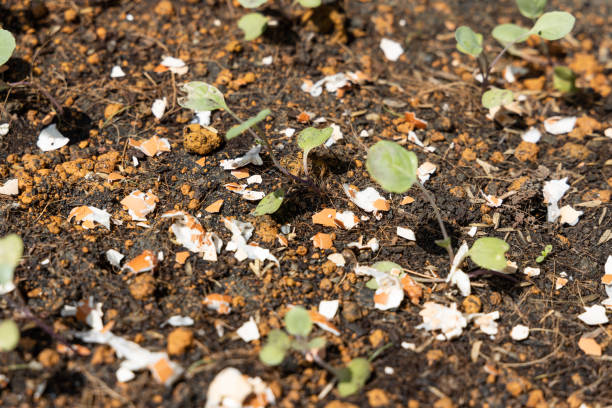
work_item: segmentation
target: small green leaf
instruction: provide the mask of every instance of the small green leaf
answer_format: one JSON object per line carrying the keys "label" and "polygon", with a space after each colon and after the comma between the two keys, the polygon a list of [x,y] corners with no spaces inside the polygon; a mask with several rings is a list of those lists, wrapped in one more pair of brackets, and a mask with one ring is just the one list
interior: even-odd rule
{"label": "small green leaf", "polygon": [[483,50],[482,45],[483,39],[482,35],[474,32],[470,27],[466,26],[460,26],[455,32],[455,38],[457,42],[457,48],[460,52],[471,55],[475,57],[479,56]]}
{"label": "small green leaf", "polygon": [[482,96],[482,104],[484,107],[489,109],[511,103],[514,97],[512,91],[503,89],[495,88],[495,87],[485,92]]}
{"label": "small green leaf", "polygon": [[576,76],[571,69],[567,67],[562,66],[558,66],[554,68],[553,79],[553,84],[554,88],[562,92],[566,93],[570,93],[576,91],[575,82]]}
{"label": "small green leaf", "polygon": [[379,287],[377,280],[374,278],[373,278],[369,280],[365,285],[368,289],[375,290],[377,290]]}
{"label": "small green leaf", "polygon": [[320,6],[321,4],[321,0],[297,0],[300,5],[307,8],[315,8]]}
{"label": "small green leaf", "polygon": [[276,346],[272,344],[266,344],[260,351],[259,356],[261,361],[265,364],[269,366],[275,366],[281,364],[285,357],[287,350]]}
{"label": "small green leaf", "polygon": [[322,349],[326,346],[326,341],[325,337],[316,337],[308,342],[308,349],[311,350]]}
{"label": "small green leaf", "polygon": [[305,337],[309,334],[312,329],[313,324],[311,319],[307,310],[302,307],[296,306],[289,310],[285,316],[284,321],[288,332],[295,336],[300,336]]}
{"label": "small green leaf", "polygon": [[446,249],[446,248],[450,247],[451,243],[451,239],[449,238],[445,239],[435,240],[435,244],[441,247]]}
{"label": "small green leaf", "polygon": [[496,26],[492,32],[492,36],[503,45],[506,46],[510,44],[526,41],[529,36],[529,30],[523,27],[513,24],[503,24]]}
{"label": "small green leaf", "polygon": [[17,345],[19,341],[20,336],[19,329],[17,325],[14,321],[10,320],[5,320],[0,323],[0,351],[9,351],[14,349]]}
{"label": "small green leaf", "polygon": [[218,89],[211,85],[200,81],[192,81],[183,85],[182,90],[187,93],[187,97],[182,97],[178,99],[178,104],[185,108],[191,109],[197,112],[202,111],[211,111],[219,109],[228,109],[222,93]]}
{"label": "small green leaf", "polygon": [[562,38],[568,34],[573,29],[575,22],[575,17],[569,13],[560,11],[544,13],[536,22],[532,29],[530,30],[530,34],[535,34],[547,40],[557,40]]}
{"label": "small green leaf", "polygon": [[261,216],[267,214],[271,214],[277,211],[280,207],[283,201],[285,193],[283,189],[280,189],[268,194],[259,202],[257,206],[253,212],[253,215],[257,216]]}
{"label": "small green leaf", "polygon": [[0,28],[0,66],[7,62],[11,56],[16,46],[15,37],[8,31]]}
{"label": "small green leaf", "polygon": [[265,119],[272,112],[268,109],[263,109],[265,110],[260,111],[256,116],[252,117],[240,124],[232,127],[226,134],[226,139],[229,140],[241,134],[247,130]]}
{"label": "small green leaf", "polygon": [[509,245],[502,239],[491,237],[484,237],[476,240],[469,252],[470,258],[478,265],[483,268],[500,272],[506,268],[507,264],[505,254],[509,249]]}
{"label": "small green leaf", "polygon": [[300,148],[302,148],[307,155],[308,150],[309,151],[325,143],[331,136],[333,132],[333,127],[327,127],[322,129],[318,129],[313,127],[308,127],[299,133],[297,142]]}
{"label": "small green leaf", "polygon": [[251,9],[256,8],[266,3],[268,1],[266,0],[238,0],[238,1],[243,7]]}
{"label": "small green leaf", "polygon": [[346,368],[340,370],[340,381],[338,384],[338,391],[341,397],[346,397],[355,393],[363,387],[369,378],[371,371],[371,366],[369,361],[364,358],[356,358],[351,361]]}
{"label": "small green leaf", "polygon": [[390,192],[398,193],[402,193],[408,190],[416,180],[416,176],[418,161],[415,153],[407,150],[395,142],[387,141],[379,141],[368,151],[366,167],[371,177],[382,186],[382,188]]}
{"label": "small green leaf", "polygon": [[0,284],[5,284],[13,281],[14,271],[15,267],[18,265],[23,253],[23,242],[19,236],[15,234],[9,234],[0,240]]}
{"label": "small green leaf", "polygon": [[546,0],[516,0],[517,5],[522,15],[530,19],[534,19],[540,16],[543,12],[547,2]]}
{"label": "small green leaf", "polygon": [[268,18],[263,15],[259,13],[251,13],[243,16],[238,22],[238,27],[243,31],[245,36],[244,39],[248,41],[253,40],[259,37],[264,31],[267,24]]}
{"label": "small green leaf", "polygon": [[388,273],[392,271],[391,270],[395,269],[402,270],[402,268],[399,264],[389,261],[379,261],[372,265],[373,268],[378,270],[379,271],[384,273]]}

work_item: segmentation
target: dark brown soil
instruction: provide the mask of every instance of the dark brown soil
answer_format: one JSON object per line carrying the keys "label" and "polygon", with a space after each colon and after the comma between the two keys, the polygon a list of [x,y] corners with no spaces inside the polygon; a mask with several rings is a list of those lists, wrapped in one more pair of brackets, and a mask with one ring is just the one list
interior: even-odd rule
{"label": "dark brown soil", "polygon": [[[333,1],[311,14],[290,1],[270,2],[262,10],[279,22],[256,41],[245,42],[235,23],[246,11],[232,1],[83,1],[1,0],[0,25],[16,34],[18,48],[0,78],[7,82],[28,81],[34,85],[1,92],[0,122],[10,122],[10,132],[0,140],[0,183],[19,177],[19,197],[0,196],[0,235],[17,232],[25,241],[25,257],[16,271],[17,288],[30,309],[63,336],[107,359],[61,353],[56,361],[50,357],[58,342],[0,298],[0,317],[16,319],[23,337],[15,351],[0,354],[0,371],[9,381],[0,383],[0,407],[204,406],[209,383],[219,371],[230,365],[273,386],[279,406],[361,406],[580,407],[603,407],[612,405],[612,325],[586,326],[576,316],[607,297],[601,281],[612,241],[601,240],[612,228],[612,140],[603,134],[612,124],[611,4],[607,1],[552,1],[548,8],[571,11],[578,19],[570,38],[545,45],[530,43],[534,62],[508,55],[501,64],[523,65],[529,72],[510,87],[527,93],[531,110],[502,123],[490,121],[480,103],[480,89],[471,74],[476,62],[456,52],[453,30],[464,23],[486,34],[499,22],[523,21],[512,1]],[[425,300],[461,306],[463,296],[444,284],[425,283],[420,306],[405,299],[399,310],[375,310],[366,278],[353,274],[355,263],[367,265],[386,259],[423,275],[434,269],[443,278],[450,267],[447,255],[433,242],[441,236],[431,207],[416,187],[408,192],[416,202],[401,206],[402,195],[391,195],[391,209],[349,231],[312,224],[312,215],[327,206],[366,215],[343,195],[342,183],[380,189],[364,170],[367,149],[380,139],[405,138],[395,119],[410,110],[429,125],[417,135],[437,151],[430,153],[404,140],[405,146],[438,167],[426,186],[435,196],[455,246],[476,240],[466,234],[472,224],[484,235],[504,238],[512,247],[506,256],[518,264],[517,281],[484,276],[473,279],[473,293],[482,301],[482,312],[500,311],[499,333],[490,337],[470,324],[458,339],[439,342],[432,333],[414,328],[423,321],[419,314]],[[202,157],[183,148],[183,131],[194,115],[176,104],[182,82],[199,80],[218,85],[231,108],[245,119],[268,107],[274,113],[264,124],[283,163],[302,165],[295,139],[279,133],[288,126],[300,130],[312,124],[297,121],[303,111],[339,125],[345,137],[328,149],[320,148],[310,154],[311,172],[323,195],[290,180],[275,169],[268,154],[262,154],[264,166],[247,168],[264,179],[254,189],[269,192],[281,186],[287,190],[287,200],[275,215],[256,218],[249,214],[257,205],[222,187],[238,180],[219,166],[220,160],[244,154],[254,143],[249,134],[231,140],[207,156],[203,167],[195,162]],[[278,367],[266,367],[257,357],[267,331],[278,327],[288,304],[316,307],[323,299],[341,299],[340,311],[334,320],[342,336],[328,335],[327,361],[337,367],[392,342],[373,362],[373,374],[361,393],[342,400],[335,389],[323,398],[317,397],[331,378],[325,371],[294,354]],[[71,334],[87,328],[72,318],[60,316],[61,308],[91,297],[103,304],[104,322],[114,321],[113,332],[154,351],[165,350],[172,327],[159,328],[173,314],[193,317],[194,345],[173,359],[188,371],[170,388],[157,384],[146,369],[124,385],[114,377],[121,360],[100,345],[81,343]],[[161,214],[173,208],[201,215],[200,223],[227,243],[231,236],[221,216],[252,222],[257,232],[251,240],[271,250],[281,263],[259,275],[224,249],[215,263],[191,254],[184,265],[175,263],[175,253],[186,250],[177,244]],[[596,125],[558,136],[544,133],[533,160],[519,161],[514,153],[521,140],[521,133],[552,115],[590,117]],[[129,290],[135,279],[109,264],[104,253],[113,247],[131,259],[147,249],[165,256],[152,273],[154,289],[136,298]],[[545,181],[564,177],[572,187],[561,201],[585,212],[575,227],[547,222],[541,187]],[[325,91],[316,99],[301,90],[302,81],[346,71],[363,71],[370,80],[345,90],[341,97]],[[147,218],[151,228],[138,227],[119,202],[136,188],[159,196],[157,208]],[[71,210],[81,204],[105,209],[124,224],[85,230],[67,219]],[[579,92],[567,97],[552,89],[552,66],[567,65],[577,71]],[[143,139],[156,135],[170,139],[171,151],[149,158],[128,145],[128,138]],[[38,133],[52,122],[71,142],[59,150],[43,153],[36,146]],[[209,292],[233,296],[233,311],[221,316],[201,303]],[[182,58],[190,68],[186,76],[154,72],[164,55]],[[110,183],[100,177],[101,154],[119,152],[114,169],[126,179]],[[263,340],[245,343],[233,332],[253,315],[258,323]],[[396,63],[386,60],[378,44],[383,36],[401,42],[406,52]],[[526,278],[522,273],[549,243],[554,249],[536,278]],[[588,356],[577,346],[580,337],[592,331],[604,355]],[[481,192],[503,196],[516,181],[521,187],[498,208],[486,207]],[[332,250],[315,249],[310,238],[318,232],[336,233]],[[346,248],[361,236],[380,240],[378,252]],[[213,112],[211,126],[223,134],[234,124],[225,112]],[[272,235],[288,222],[296,233],[285,249]],[[168,109],[160,121],[149,110],[155,98],[168,98]],[[532,328],[526,341],[512,341],[510,331],[517,323]],[[341,251],[347,260],[345,268],[328,268],[327,255]],[[398,224],[415,230],[415,243],[395,235]],[[220,214],[208,214],[203,208],[223,198]],[[113,80],[109,75],[114,65],[121,65],[127,76]],[[226,336],[218,338],[214,324],[217,318],[226,323]],[[569,276],[567,285],[557,291],[554,284],[563,272]],[[63,107],[61,115],[38,88],[42,88]],[[476,157],[498,168],[489,174],[477,163]],[[122,106],[115,116],[104,117],[110,104]],[[531,79],[546,76],[543,87],[534,87]],[[490,55],[500,50],[487,35]],[[416,351],[402,348],[402,342],[415,343]],[[266,56],[274,56],[271,66],[260,63]],[[368,139],[358,136],[365,128],[373,133]],[[43,368],[30,365],[36,361],[47,363]]]}

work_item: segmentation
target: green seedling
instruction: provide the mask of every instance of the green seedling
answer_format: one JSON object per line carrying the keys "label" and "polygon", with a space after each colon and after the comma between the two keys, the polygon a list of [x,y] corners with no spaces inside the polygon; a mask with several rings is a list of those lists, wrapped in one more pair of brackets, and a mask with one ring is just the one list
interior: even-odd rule
{"label": "green seedling", "polygon": [[501,272],[506,268],[507,262],[505,254],[509,249],[508,243],[501,239],[493,237],[483,237],[476,240],[470,249],[468,254],[472,261],[481,267],[492,271]]}
{"label": "green seedling", "polygon": [[[486,55],[483,51],[483,35],[475,32],[469,26],[461,26],[455,32],[455,37],[457,44],[457,49],[461,52],[472,56],[477,59],[481,75],[483,79],[482,86],[483,90],[487,89],[491,72],[502,56],[516,44],[526,41],[532,34],[551,41],[558,40],[564,37],[573,29],[575,22],[575,17],[568,12],[556,11],[544,13],[544,9],[546,5],[546,0],[517,0],[517,5],[521,14],[532,19],[537,19],[532,27],[528,29],[515,24],[501,24],[494,28],[491,35],[504,46],[503,50],[490,63]],[[509,91],[493,88],[483,93],[482,100],[483,107],[491,108],[509,103],[513,100],[513,94]]]}
{"label": "green seedling", "polygon": [[6,63],[10,58],[16,46],[15,37],[8,31],[0,28],[0,66]]}
{"label": "green seedling", "polygon": [[259,123],[265,120],[272,112],[268,109],[263,109],[255,116],[244,121],[235,113],[230,109],[226,103],[222,92],[212,85],[199,81],[192,81],[183,85],[182,90],[188,94],[179,98],[178,102],[182,107],[196,111],[206,111],[223,110],[229,114],[238,124],[230,129],[225,136],[228,140],[236,137],[248,131],[254,137],[256,141],[263,144],[268,152],[274,164],[283,174],[289,178],[307,185],[319,193],[319,190],[309,178],[302,179],[290,173],[277,159],[271,144],[265,132],[259,127]]}
{"label": "green seedling", "polygon": [[576,79],[574,72],[570,68],[562,66],[556,66],[553,71],[553,87],[557,90],[564,93],[572,93],[576,91],[575,81]]}
{"label": "green seedling", "polygon": [[297,142],[299,146],[303,151],[303,166],[305,175],[308,176],[308,166],[307,159],[309,152],[315,148],[324,144],[331,136],[333,132],[333,128],[329,127],[322,129],[317,129],[313,127],[308,127],[299,133]]}
{"label": "green seedling", "polygon": [[552,251],[553,248],[552,245],[548,244],[548,246],[547,244],[542,252],[541,250],[541,255],[536,258],[536,262],[538,263],[542,263],[548,256]]}
{"label": "green seedling", "polygon": [[271,214],[275,212],[279,209],[283,202],[285,193],[283,189],[280,189],[268,194],[259,202],[257,206],[253,212],[253,215],[258,216],[266,215],[267,214]]}
{"label": "green seedling", "polygon": [[[248,41],[253,40],[261,36],[265,31],[269,21],[269,18],[263,14],[256,12],[243,15],[238,22],[238,27],[244,32],[244,39]],[[238,0],[242,6],[248,9],[255,9],[267,3],[267,0]],[[297,0],[297,3],[306,8],[315,8],[321,6],[321,0]]]}
{"label": "green seedling", "polygon": [[[7,286],[12,286],[14,275],[14,271],[20,260],[23,253],[23,243],[20,237],[15,234],[10,234],[0,240],[0,289],[5,288],[1,291],[7,293],[11,290]],[[11,320],[5,320],[0,323],[0,351],[9,351],[15,348],[19,340],[20,336],[18,326]]]}
{"label": "green seedling", "polygon": [[324,337],[308,338],[314,326],[308,311],[301,307],[294,307],[285,314],[284,320],[286,331],[278,329],[272,330],[268,335],[266,343],[262,348],[259,355],[261,361],[265,364],[271,366],[276,366],[281,364],[291,350],[298,351],[306,357],[331,373],[338,382],[338,393],[343,397],[354,394],[364,386],[371,372],[371,365],[369,360],[361,358],[354,359],[345,367],[338,369],[325,362],[319,355],[319,351],[325,349],[326,341]]}

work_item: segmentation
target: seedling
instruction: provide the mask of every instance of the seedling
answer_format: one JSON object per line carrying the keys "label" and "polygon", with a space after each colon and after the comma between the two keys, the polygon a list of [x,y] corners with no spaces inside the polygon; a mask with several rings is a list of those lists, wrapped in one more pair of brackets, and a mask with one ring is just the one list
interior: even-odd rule
{"label": "seedling", "polygon": [[[23,242],[16,234],[10,234],[0,240],[0,293],[4,294],[8,293],[14,289],[13,281],[14,275],[14,271],[20,260],[23,252]],[[19,330],[16,324],[11,320],[5,320],[0,322],[0,351],[9,351],[15,348],[19,340]]]}
{"label": "seedling", "polygon": [[16,46],[15,37],[8,31],[0,28],[0,67],[7,62],[11,56]]}
{"label": "seedling", "polygon": [[345,367],[339,369],[335,368],[323,360],[318,353],[326,347],[326,341],[324,337],[308,338],[313,328],[313,322],[307,310],[301,307],[293,307],[284,317],[286,331],[277,329],[270,332],[266,343],[260,351],[260,359],[265,365],[274,366],[281,364],[291,349],[301,353],[309,360],[313,361],[331,373],[338,382],[338,393],[343,397],[349,396],[360,390],[365,384],[371,372],[371,365],[368,359],[360,358],[354,359]]}
{"label": "seedling", "polygon": [[[244,33],[244,39],[248,41],[256,39],[264,33],[269,21],[268,17],[258,12],[254,12],[242,16],[238,22],[238,26]],[[267,3],[267,0],[238,0],[242,6],[248,9],[255,9]],[[321,0],[296,0],[300,5],[307,8],[315,8],[321,6]]]}
{"label": "seedling", "polygon": [[542,263],[552,251],[553,248],[552,245],[548,244],[548,246],[547,244],[542,252],[541,250],[541,255],[536,258],[536,262],[538,263]]}
{"label": "seedling", "polygon": [[271,214],[275,212],[279,209],[283,202],[285,193],[283,189],[280,189],[268,194],[259,202],[257,206],[253,212],[253,215],[258,216],[266,215],[267,214]]}
{"label": "seedling", "polygon": [[[417,184],[430,202],[438,221],[444,239],[435,242],[447,250],[451,263],[455,260],[450,238],[447,233],[438,208],[432,195],[416,178],[417,174],[418,162],[416,155],[394,142],[388,141],[379,141],[369,150],[366,162],[366,167],[371,177],[387,191],[395,193],[403,193],[410,189],[413,184]],[[477,239],[467,254],[480,267],[493,271],[502,272],[506,266],[507,262],[504,254],[509,249],[509,245],[501,239],[488,237]]]}
{"label": "seedling", "polygon": [[304,174],[308,177],[308,167],[307,158],[310,151],[326,142],[333,133],[333,128],[329,127],[322,129],[317,129],[313,127],[308,127],[300,132],[297,142],[299,147],[303,149],[303,162]]}
{"label": "seedling", "polygon": [[[457,42],[457,49],[461,52],[477,58],[482,79],[482,90],[488,89],[490,73],[503,55],[516,44],[526,41],[532,34],[551,41],[561,39],[571,31],[575,23],[575,17],[566,12],[558,11],[543,13],[547,0],[517,0],[517,4],[521,13],[528,18],[537,19],[531,29],[524,28],[515,24],[503,24],[496,26],[491,35],[505,47],[490,63],[486,55],[483,51],[483,36],[475,32],[468,26],[461,26],[455,32],[455,38]],[[493,88],[483,93],[482,104],[487,108],[491,108],[511,102],[513,98],[511,91]]]}
{"label": "seedling", "polygon": [[555,89],[561,92],[566,93],[572,93],[576,91],[575,80],[576,78],[574,72],[570,68],[562,66],[558,66],[554,68],[553,75],[553,85]]}
{"label": "seedling", "polygon": [[277,160],[270,142],[264,131],[257,125],[272,113],[269,109],[263,109],[255,116],[244,121],[237,116],[226,104],[223,94],[215,87],[202,81],[193,81],[184,84],[182,89],[187,93],[187,96],[179,98],[178,102],[182,107],[191,109],[197,112],[202,111],[212,111],[222,109],[231,115],[239,124],[231,128],[226,134],[226,139],[230,140],[248,131],[254,137],[256,141],[263,143],[269,154],[275,166],[286,176],[296,181],[306,184],[319,193],[318,187],[308,178],[303,179],[292,174]]}

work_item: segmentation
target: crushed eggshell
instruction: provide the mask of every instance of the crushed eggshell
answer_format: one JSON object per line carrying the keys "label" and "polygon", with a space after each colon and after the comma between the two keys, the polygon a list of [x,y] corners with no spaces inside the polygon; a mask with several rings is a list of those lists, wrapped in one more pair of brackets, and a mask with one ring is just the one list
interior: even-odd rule
{"label": "crushed eggshell", "polygon": [[547,204],[547,222],[555,222],[560,215],[560,210],[558,206],[558,203],[570,187],[567,183],[567,177],[557,180],[549,180],[544,184],[543,189],[544,203]]}
{"label": "crushed eggshell", "polygon": [[57,128],[57,124],[52,124],[41,130],[39,137],[38,135],[37,146],[44,152],[56,150],[64,146],[69,143],[70,139],[62,135]]}
{"label": "crushed eggshell", "polygon": [[407,274],[400,279],[401,286],[404,292],[410,299],[411,303],[418,305],[423,294],[423,289]]}
{"label": "crushed eggshell", "polygon": [[318,312],[322,315],[328,320],[333,319],[339,307],[339,300],[322,300],[319,304],[318,308]]}
{"label": "crushed eggshell", "polygon": [[152,113],[158,120],[162,118],[164,114],[167,104],[167,98],[165,97],[162,99],[156,99],[153,103],[151,109]]}
{"label": "crushed eggshell", "polygon": [[220,210],[222,206],[224,201],[223,199],[219,199],[208,206],[204,209],[209,213],[218,213]]}
{"label": "crushed eggshell", "polygon": [[416,200],[413,197],[409,196],[405,196],[402,198],[402,202],[401,200],[400,205],[405,205],[413,203]]}
{"label": "crushed eggshell", "polygon": [[540,275],[540,268],[530,267],[525,267],[523,271],[523,273],[529,277],[535,277]]}
{"label": "crushed eggshell", "polygon": [[379,240],[375,237],[368,240],[366,244],[363,244],[363,236],[360,236],[358,241],[354,242],[347,243],[347,247],[351,248],[352,247],[358,248],[360,250],[369,249],[376,253],[380,247]]}
{"label": "crushed eggshell", "polygon": [[222,240],[213,232],[207,232],[196,218],[182,211],[176,210],[172,210],[163,214],[161,218],[172,218],[176,221],[171,225],[170,229],[175,235],[177,242],[192,252],[198,253],[202,254],[203,259],[210,261],[217,261],[217,255],[220,251],[222,247]]}
{"label": "crushed eggshell", "polygon": [[326,258],[335,264],[337,266],[342,267],[346,265],[346,261],[343,255],[339,253],[333,253],[335,254],[331,254]]}
{"label": "crushed eggshell", "polygon": [[157,258],[153,252],[149,250],[144,250],[141,254],[127,262],[122,269],[134,274],[151,271],[156,267],[157,263]]}
{"label": "crushed eggshell", "polygon": [[393,61],[397,61],[402,54],[404,53],[404,49],[402,48],[401,44],[397,42],[387,38],[382,38],[380,42],[380,48],[383,52],[387,60]]}
{"label": "crushed eggshell", "polygon": [[396,234],[401,237],[407,239],[407,240],[416,241],[416,239],[414,231],[408,228],[398,226],[396,230]]}
{"label": "crushed eggshell", "polygon": [[312,239],[314,248],[326,249],[330,249],[333,245],[333,240],[331,235],[330,234],[322,233],[321,232],[310,238]]}
{"label": "crushed eggshell", "polygon": [[571,132],[574,128],[576,123],[577,117],[568,117],[554,116],[545,120],[544,123],[545,130],[549,133],[554,135],[558,135],[565,134]]}
{"label": "crushed eggshell", "polygon": [[537,143],[540,139],[542,135],[540,131],[536,128],[535,127],[531,127],[530,129],[521,135],[522,140],[526,142],[533,143]]}
{"label": "crushed eggshell", "polygon": [[125,256],[119,252],[113,249],[110,249],[106,251],[106,257],[109,262],[112,266],[119,267],[121,262],[121,261]]}
{"label": "crushed eggshell", "polygon": [[336,227],[335,220],[336,214],[336,210],[331,208],[326,208],[315,214],[312,217],[312,221],[314,224],[318,224],[330,227]]}
{"label": "crushed eggshell", "polygon": [[166,70],[169,70],[174,73],[180,76],[186,74],[188,71],[188,67],[185,62],[181,59],[169,56],[164,56],[160,64],[161,67],[164,67],[164,69],[160,69],[156,68],[155,72],[162,72]]}
{"label": "crushed eggshell", "polygon": [[202,303],[209,309],[217,311],[220,314],[229,314],[231,311],[231,305],[232,297],[228,295],[218,294],[213,293],[206,296]]}
{"label": "crushed eggshell", "polygon": [[529,327],[519,324],[512,328],[510,335],[512,339],[516,341],[520,341],[525,340],[529,335],[529,331],[530,333]]}
{"label": "crushed eggshell", "polygon": [[110,75],[111,78],[120,78],[125,76],[126,75],[122,68],[118,65],[116,65],[112,67]]}
{"label": "crushed eggshell", "polygon": [[469,252],[469,247],[465,240],[457,251],[455,255],[448,275],[446,281],[458,287],[460,291],[463,296],[469,296],[471,292],[471,286],[469,276],[459,268],[467,256]]}
{"label": "crushed eggshell", "polygon": [[331,124],[330,126],[332,129],[332,133],[330,136],[324,144],[326,147],[330,147],[337,142],[342,139],[343,139],[343,134],[339,125],[335,124]]}
{"label": "crushed eggshell", "polygon": [[110,215],[107,211],[99,209],[95,207],[87,206],[80,206],[72,209],[68,217],[68,222],[74,217],[76,222],[80,222],[82,227],[85,229],[91,229],[95,228],[95,223],[102,225],[110,231]]}
{"label": "crushed eggshell", "polygon": [[498,334],[498,324],[495,320],[499,319],[500,315],[499,311],[494,311],[494,312],[483,314],[485,313],[480,313],[469,316],[469,319],[474,319],[474,325],[480,329],[484,333],[492,336]]}
{"label": "crushed eggshell", "polygon": [[82,300],[78,302],[76,306],[68,305],[64,305],[60,313],[62,317],[69,317],[73,316],[80,322],[88,325],[95,330],[102,330],[104,326],[102,320],[103,314],[101,302],[95,302],[93,297],[89,297],[88,300]]}
{"label": "crushed eggshell", "polygon": [[4,183],[4,184],[0,186],[0,195],[3,195],[14,196],[19,194],[18,181],[18,179],[9,179],[9,180]]}
{"label": "crushed eggshell", "polygon": [[580,217],[585,212],[576,210],[569,205],[565,205],[559,210],[560,220],[560,224],[567,224],[571,226],[575,226],[578,222]]}
{"label": "crushed eggshell", "polygon": [[243,324],[236,332],[241,339],[247,343],[256,340],[260,339],[260,334],[256,323],[252,316],[248,321]]}
{"label": "crushed eggshell", "polygon": [[177,252],[175,255],[175,259],[177,263],[181,265],[185,264],[185,263],[188,258],[190,254],[189,251],[180,251],[182,252]]}
{"label": "crushed eggshell", "polygon": [[269,404],[275,404],[275,398],[271,389],[258,377],[253,378],[243,375],[238,369],[231,367],[227,367],[218,373],[209,385],[206,397],[206,403],[205,408],[263,408]]}
{"label": "crushed eggshell", "polygon": [[428,161],[427,161],[423,163],[417,168],[417,176],[422,184],[429,180],[431,175],[436,171],[437,167],[436,165]]}
{"label": "crushed eggshell", "polygon": [[388,211],[390,208],[389,202],[376,191],[372,186],[360,191],[354,186],[346,184],[343,184],[343,188],[348,197],[353,203],[365,211],[376,213],[379,211]]}
{"label": "crushed eggshell", "polygon": [[230,174],[238,179],[244,179],[249,177],[249,173],[248,169],[242,168],[238,168],[240,169],[232,170],[231,170]]}
{"label": "crushed eggshell", "polygon": [[159,200],[157,196],[153,194],[151,190],[146,193],[139,190],[134,190],[120,202],[128,211],[128,213],[134,221],[146,221],[146,215],[154,211],[156,204]]}
{"label": "crushed eggshell", "polygon": [[259,200],[263,199],[265,196],[265,192],[257,191],[248,189],[248,184],[228,183],[224,185],[226,189],[242,196],[244,199],[252,201]]}
{"label": "crushed eggshell", "polygon": [[237,220],[232,220],[228,218],[223,218],[224,226],[232,232],[232,237],[225,250],[235,252],[234,256],[238,261],[242,261],[246,259],[259,260],[261,261],[270,260],[279,265],[279,262],[277,258],[271,254],[269,250],[252,244],[247,244],[248,239],[250,239],[254,229],[252,224],[247,222],[241,222]]}
{"label": "crushed eggshell", "polygon": [[191,326],[194,324],[194,320],[190,317],[186,316],[174,315],[169,318],[159,326],[163,328],[167,325],[169,325],[175,327]]}
{"label": "crushed eggshell", "polygon": [[220,164],[224,170],[234,170],[247,165],[251,164],[259,166],[263,164],[263,161],[259,155],[261,149],[261,145],[257,145],[252,148],[243,156],[233,159],[229,159],[221,160]]}
{"label": "crushed eggshell", "polygon": [[467,320],[457,309],[457,305],[453,302],[449,307],[433,302],[426,302],[423,308],[419,313],[424,321],[415,328],[429,331],[440,330],[442,333],[436,337],[440,340],[449,340],[461,335],[463,330],[467,325]]}
{"label": "crushed eggshell", "polygon": [[398,276],[380,271],[372,267],[362,266],[356,265],[355,270],[355,275],[364,275],[373,277],[378,285],[373,298],[375,307],[380,310],[386,310],[399,307],[404,297],[404,290]]}
{"label": "crushed eggshell", "polygon": [[486,203],[489,207],[499,207],[503,203],[503,199],[492,195],[488,195],[483,193],[482,194],[485,199]]}
{"label": "crushed eggshell", "polygon": [[159,138],[156,134],[150,138],[145,140],[137,140],[130,138],[129,141],[129,145],[144,153],[146,156],[151,157],[159,155],[165,152],[169,152],[171,149],[168,139],[164,138]]}
{"label": "crushed eggshell", "polygon": [[584,312],[577,316],[580,320],[589,325],[596,325],[608,323],[608,319],[606,315],[606,308],[600,305],[594,305],[592,306],[585,306],[585,312]]}
{"label": "crushed eggshell", "polygon": [[585,354],[595,356],[602,356],[602,346],[593,338],[582,336],[579,341],[578,344],[579,347]]}
{"label": "crushed eggshell", "polygon": [[327,317],[320,313],[316,311],[308,311],[311,321],[314,323],[320,328],[333,334],[336,336],[340,336],[340,333],[336,326],[329,322]]}

